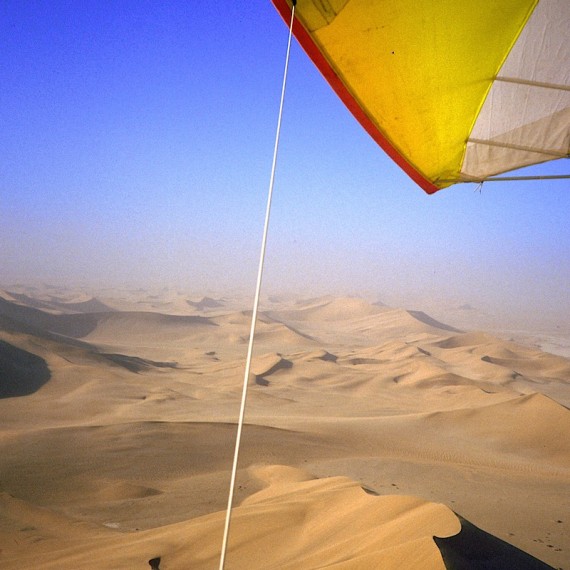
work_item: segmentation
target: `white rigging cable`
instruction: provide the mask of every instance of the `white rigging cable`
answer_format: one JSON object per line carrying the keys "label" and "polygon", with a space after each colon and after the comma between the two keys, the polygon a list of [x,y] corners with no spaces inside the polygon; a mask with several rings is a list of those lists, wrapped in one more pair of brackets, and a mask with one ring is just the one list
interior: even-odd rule
{"label": "white rigging cable", "polygon": [[293,0],[284,72],[275,141],[273,159],[268,194],[264,228],[263,232],[259,264],[256,288],[254,300],[248,348],[243,382],[242,395],[238,424],[228,500],[220,560],[219,570],[224,570],[227,550],[235,485],[239,456],[240,445],[245,413],[250,370],[261,287],[270,215],[280,134],[288,69],[296,0]]}

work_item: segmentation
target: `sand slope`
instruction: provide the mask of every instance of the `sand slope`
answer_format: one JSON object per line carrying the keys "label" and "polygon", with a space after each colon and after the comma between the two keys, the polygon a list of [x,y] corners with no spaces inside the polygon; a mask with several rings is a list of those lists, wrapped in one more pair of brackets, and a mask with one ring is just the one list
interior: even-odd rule
{"label": "sand slope", "polygon": [[[556,568],[565,568],[570,549],[567,514],[570,510],[570,361],[482,332],[462,332],[423,313],[368,303],[362,299],[330,297],[289,304],[282,300],[259,318],[243,441],[228,567],[237,568],[479,568],[500,563],[522,568],[544,568],[533,556]],[[1,294],[0,309],[0,561],[6,568],[147,568],[150,557],[161,556],[161,568],[217,568],[251,311],[235,309],[238,301],[200,296],[129,294],[122,308],[117,299],[52,291],[35,297],[32,290]],[[170,305],[177,314],[159,312]]]}
{"label": "sand slope", "polygon": [[[442,505],[407,496],[374,496],[347,478],[314,479],[300,470],[282,466],[266,466],[252,469],[250,474],[266,487],[247,499],[233,513],[233,539],[227,555],[231,568],[302,569],[332,568],[345,570],[379,568],[394,570],[405,568],[432,570],[451,568],[519,568],[530,570],[541,570],[549,567],[532,557],[484,533]],[[24,519],[34,525],[20,530],[21,539],[28,543],[27,553],[13,557],[11,547],[4,551],[4,562],[15,570],[32,567],[54,569],[131,568],[143,567],[148,560],[160,557],[161,567],[167,569],[213,569],[218,567],[219,553],[218,545],[223,523],[222,512],[154,529],[124,534],[114,531],[112,522],[103,528],[95,528],[29,505],[4,494],[0,500],[9,520],[16,525]]]}
{"label": "sand slope", "polygon": [[[401,568],[404,563],[409,567],[430,569],[444,568],[440,554],[432,538],[434,533],[444,537],[458,531],[458,519],[442,505],[431,504],[411,497],[370,497],[355,483],[343,478],[302,482],[295,476],[293,483],[282,477],[275,482],[275,473],[280,467],[263,468],[262,477],[269,469],[273,483],[264,491],[252,497],[234,512],[234,541],[229,553],[232,568],[364,568],[380,565],[385,568]],[[42,509],[32,509],[5,495],[1,500],[13,512],[28,511],[28,518],[34,521],[35,528],[22,531],[29,543],[26,555],[16,557],[4,554],[4,562],[12,568],[100,568],[102,563],[108,568],[142,568],[150,558],[160,556],[163,568],[216,568],[219,555],[217,545],[223,520],[219,513],[190,521],[125,535],[109,530],[97,529],[88,539],[84,528]]]}

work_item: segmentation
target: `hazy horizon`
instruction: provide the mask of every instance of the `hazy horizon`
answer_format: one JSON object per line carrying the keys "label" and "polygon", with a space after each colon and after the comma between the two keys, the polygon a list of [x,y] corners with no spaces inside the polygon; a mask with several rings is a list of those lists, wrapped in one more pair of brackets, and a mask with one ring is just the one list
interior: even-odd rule
{"label": "hazy horizon", "polygon": [[[0,96],[1,133],[0,284],[41,282],[88,287],[172,287],[193,291],[254,290],[286,41],[286,28],[269,1],[258,0],[243,5],[175,2],[165,6],[35,6],[8,1],[0,9],[4,23],[0,75],[4,87]],[[485,184],[480,193],[471,185],[458,185],[428,197],[375,145],[334,95],[296,43],[292,55],[267,254],[263,293],[297,292],[307,296],[329,294],[366,294],[388,303],[417,307],[422,299],[471,305],[483,311],[568,324],[570,312],[570,194],[567,181]],[[529,170],[534,173],[563,172],[563,160]]]}
{"label": "hazy horizon", "polygon": [[[276,304],[338,298],[358,298],[372,304],[380,304],[392,308],[423,312],[447,325],[457,326],[465,330],[514,331],[537,333],[542,330],[565,337],[570,333],[570,325],[565,314],[539,310],[535,307],[496,306],[485,302],[481,299],[468,299],[464,297],[406,293],[401,291],[342,289],[319,287],[311,289],[290,289],[262,287],[260,303],[263,311],[269,309]],[[134,306],[141,304],[141,310],[148,310],[145,304],[153,300],[164,302],[175,302],[176,312],[181,308],[175,301],[185,300],[195,302],[208,298],[229,303],[218,308],[247,310],[251,308],[254,296],[254,287],[214,288],[203,289],[186,286],[134,283],[130,285],[94,283],[52,282],[32,281],[26,282],[0,282],[0,291],[27,295],[33,299],[67,302],[75,302],[92,298],[119,307],[126,301]],[[170,310],[166,309],[158,311],[168,314]]]}

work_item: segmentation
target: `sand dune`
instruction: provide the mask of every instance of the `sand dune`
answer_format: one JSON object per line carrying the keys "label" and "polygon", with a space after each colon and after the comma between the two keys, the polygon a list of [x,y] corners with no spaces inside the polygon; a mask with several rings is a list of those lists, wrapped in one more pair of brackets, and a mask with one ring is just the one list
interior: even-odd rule
{"label": "sand dune", "polygon": [[223,307],[223,302],[219,300],[214,299],[206,296],[199,300],[200,301],[195,302],[188,300],[187,303],[198,310],[201,311]]}
{"label": "sand dune", "polygon": [[0,288],[0,298],[10,302],[16,302],[16,300],[7,290]]}
{"label": "sand dune", "polygon": [[374,315],[382,312],[383,308],[377,305],[373,305],[362,299],[354,298],[330,298],[326,297],[322,299],[315,299],[301,304],[299,308],[287,311],[281,311],[275,314],[287,320],[300,321],[314,320],[321,321],[336,321],[340,320],[360,318],[365,316]]}
{"label": "sand dune", "polygon": [[281,370],[289,370],[294,365],[291,361],[284,358],[279,353],[272,353],[256,359],[252,368],[252,379],[255,384],[267,386],[269,383],[267,377],[272,375]]}
{"label": "sand dune", "polygon": [[469,347],[493,343],[497,343],[497,339],[488,334],[481,332],[470,332],[458,335],[455,335],[437,343],[438,346],[442,348],[449,349]]}
{"label": "sand dune", "polygon": [[98,314],[96,326],[86,334],[81,336],[91,341],[99,341],[104,342],[108,340],[112,341],[117,338],[127,339],[131,341],[151,336],[158,329],[163,336],[177,338],[201,333],[205,330],[216,328],[216,324],[206,317],[194,316],[163,315],[159,313],[135,312],[121,312],[108,314]]}
{"label": "sand dune", "polygon": [[[369,568],[435,570],[449,568],[485,568],[479,562],[499,561],[503,568],[544,569],[549,567],[513,547],[482,532],[444,506],[412,497],[371,496],[356,483],[341,477],[316,480],[297,470],[279,466],[266,466],[252,471],[252,476],[259,479],[266,487],[246,500],[235,510],[233,519],[234,540],[227,553],[233,569],[263,568],[303,569],[331,568],[346,570]],[[89,538],[83,528],[79,533],[72,521],[59,522],[59,517],[36,510],[30,513],[36,525],[33,530],[34,542],[30,541],[26,554],[20,558],[8,556],[5,560],[11,568],[82,569],[99,568],[102,561],[107,568],[140,568],[152,558],[159,558],[164,568],[177,569],[216,569],[219,555],[216,548],[222,524],[221,513],[137,533],[123,534],[112,531],[113,523],[108,524],[109,530],[96,529]],[[443,559],[462,562],[463,566],[447,566]],[[11,505],[14,512],[14,500],[8,496],[3,500]]]}
{"label": "sand dune", "polygon": [[438,322],[422,312],[391,308],[369,303],[361,299],[350,298],[333,301],[328,299],[320,304],[314,302],[309,306],[293,310],[272,311],[267,313],[273,318],[304,332],[328,345],[349,345],[363,346],[395,340],[419,340],[448,338],[450,331],[459,332],[454,328]]}
{"label": "sand dune", "polygon": [[419,321],[424,323],[430,326],[440,329],[453,332],[460,332],[459,329],[438,321],[424,312],[422,311],[408,311],[410,315]]}
{"label": "sand dune", "polygon": [[26,307],[41,309],[50,312],[60,313],[60,311],[54,307],[47,301],[36,299],[27,295],[14,292],[11,292],[0,290],[0,300],[6,301],[10,303]]}
{"label": "sand dune", "polygon": [[52,295],[44,299],[38,299],[23,293],[9,292],[0,290],[0,297],[7,301],[11,301],[23,306],[40,309],[44,311],[58,313],[73,313],[77,312],[84,313],[103,312],[115,310],[94,297],[83,294],[77,295],[70,299],[60,299]]}
{"label": "sand dune", "polygon": [[[425,423],[442,434],[442,438],[469,438],[471,451],[475,446],[494,451],[494,457],[502,457],[507,461],[511,458],[524,458],[528,463],[527,469],[558,467],[564,472],[570,470],[570,441],[567,436],[570,429],[570,411],[564,407],[543,395],[536,393],[474,410],[463,410],[439,412],[430,415]],[[451,440],[445,447],[449,450],[453,448]]]}
{"label": "sand dune", "polygon": [[480,378],[492,378],[520,393],[528,393],[539,391],[550,396],[566,406],[570,406],[570,401],[566,387],[570,379],[570,361],[563,357],[542,352],[538,349],[502,340],[485,333],[469,333],[450,337],[442,341],[433,343],[429,349],[433,355],[447,362],[453,367],[469,367],[473,376]]}
{"label": "sand dune", "polygon": [[22,324],[27,325],[46,332],[56,333],[72,337],[79,338],[85,336],[95,328],[101,316],[96,314],[83,313],[81,314],[63,314],[50,312],[32,307],[11,302],[0,298],[0,315],[11,319]]}
{"label": "sand dune", "polygon": [[[570,548],[568,526],[570,467],[570,361],[484,332],[461,332],[421,311],[386,307],[360,299],[327,297],[295,303],[275,299],[274,309],[261,314],[255,348],[229,553],[229,567],[253,569],[483,568],[490,567],[537,568],[565,568]],[[149,568],[148,559],[161,557],[161,569],[217,568],[251,311],[236,310],[239,301],[227,297],[216,307],[209,297],[170,293],[130,292],[123,303],[117,293],[97,294],[17,289],[0,297],[0,565],[13,569]]]}
{"label": "sand dune", "polygon": [[70,301],[64,303],[56,301],[51,301],[55,306],[60,308],[67,312],[72,312],[72,311],[84,313],[97,313],[113,311],[115,310],[111,307],[110,307],[96,298],[92,297],[83,300]]}

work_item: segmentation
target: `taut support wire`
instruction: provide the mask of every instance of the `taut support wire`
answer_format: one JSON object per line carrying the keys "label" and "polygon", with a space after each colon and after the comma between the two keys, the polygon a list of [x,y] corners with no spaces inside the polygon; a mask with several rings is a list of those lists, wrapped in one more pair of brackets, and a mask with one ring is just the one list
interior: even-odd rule
{"label": "taut support wire", "polygon": [[284,72],[275,141],[264,226],[259,263],[257,281],[254,300],[246,362],[243,383],[241,404],[238,423],[229,493],[220,561],[219,570],[224,570],[228,543],[235,486],[239,456],[240,444],[244,421],[248,387],[258,310],[263,273],[273,191],[282,118],[288,69],[296,0],[293,0]]}

